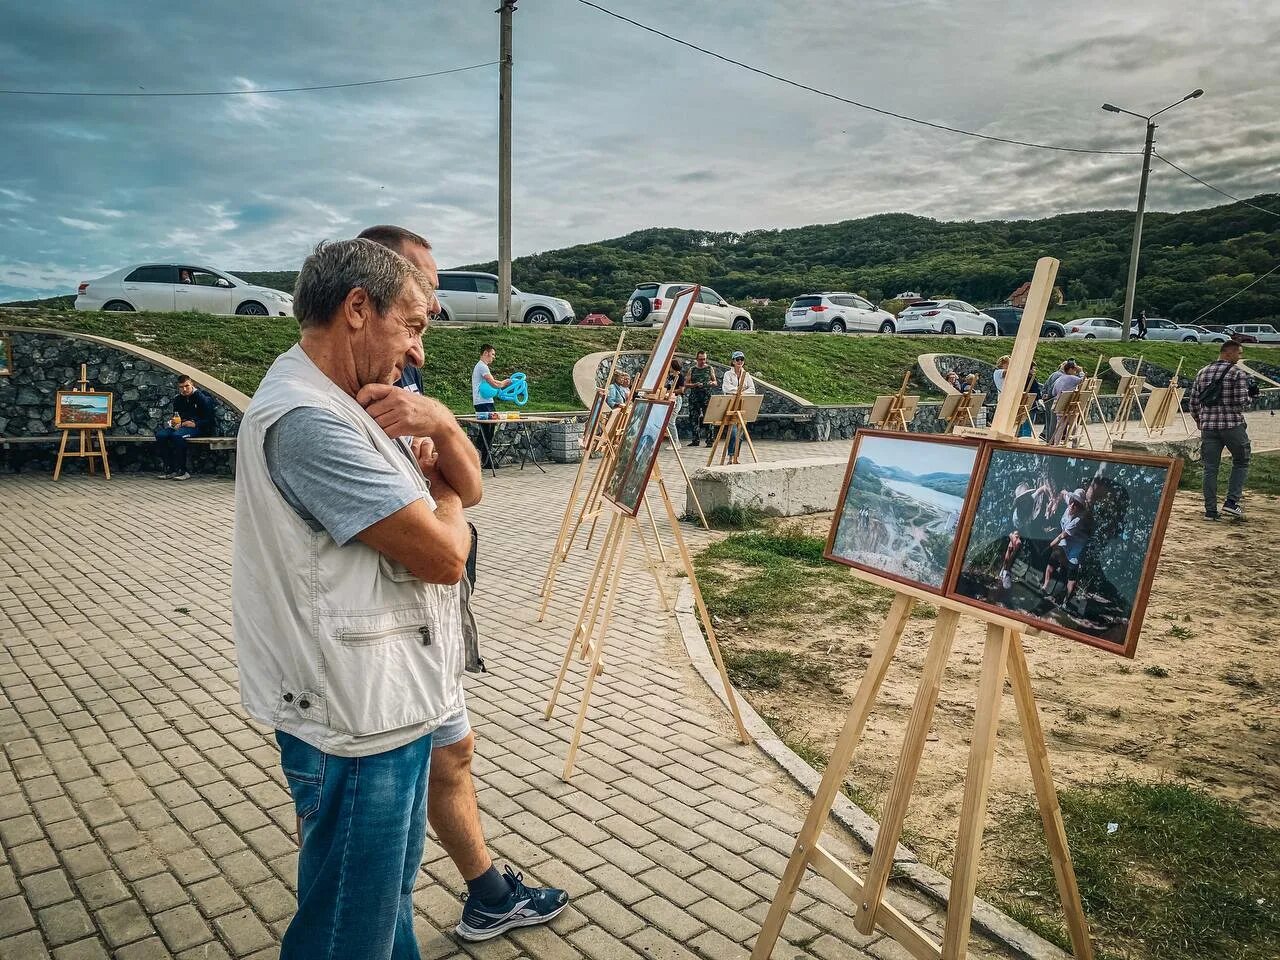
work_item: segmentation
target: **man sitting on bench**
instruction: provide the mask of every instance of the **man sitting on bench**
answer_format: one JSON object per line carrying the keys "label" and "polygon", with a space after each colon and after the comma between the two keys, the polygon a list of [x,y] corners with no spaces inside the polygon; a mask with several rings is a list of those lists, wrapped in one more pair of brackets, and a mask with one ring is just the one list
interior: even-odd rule
{"label": "man sitting on bench", "polygon": [[189,376],[183,375],[177,380],[178,394],[172,399],[173,415],[167,425],[156,431],[155,436],[165,470],[164,479],[189,480],[187,438],[197,436],[212,436],[215,432],[214,401],[211,395],[197,388]]}

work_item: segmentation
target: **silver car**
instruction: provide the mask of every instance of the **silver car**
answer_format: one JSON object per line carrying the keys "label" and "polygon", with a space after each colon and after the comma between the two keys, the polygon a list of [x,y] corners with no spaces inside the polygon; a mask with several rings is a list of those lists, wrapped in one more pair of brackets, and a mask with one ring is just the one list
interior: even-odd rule
{"label": "silver car", "polygon": [[[1172,321],[1161,318],[1147,318],[1147,329],[1144,339],[1151,341],[1169,341],[1194,343],[1199,341],[1199,335],[1193,330],[1182,327]],[[1131,325],[1131,336],[1137,333],[1137,327],[1136,322]]]}
{"label": "silver car", "polygon": [[1231,338],[1224,333],[1212,331],[1203,326],[1191,324],[1182,324],[1181,327],[1196,334],[1199,342],[1204,343],[1211,343],[1215,342],[1220,343],[1226,342]]}
{"label": "silver car", "polygon": [[[498,279],[496,275],[481,272],[449,270],[440,272],[437,296],[442,308],[440,319],[458,322],[498,322]],[[511,290],[511,319],[515,322],[545,325],[573,323],[575,318],[573,307],[567,300],[523,292],[513,286]]]}
{"label": "silver car", "polygon": [[1120,322],[1111,318],[1083,318],[1066,322],[1066,339],[1101,339],[1120,340],[1122,328]]}

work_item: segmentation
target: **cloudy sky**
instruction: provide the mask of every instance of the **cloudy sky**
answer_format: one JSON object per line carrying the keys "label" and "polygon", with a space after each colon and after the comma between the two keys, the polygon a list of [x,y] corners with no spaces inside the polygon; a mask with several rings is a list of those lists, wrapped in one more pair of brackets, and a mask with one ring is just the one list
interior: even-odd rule
{"label": "cloudy sky", "polygon": [[[347,90],[219,98],[0,97],[0,300],[72,292],[77,284],[133,261],[174,256],[199,258],[230,270],[296,268],[308,247],[320,238],[349,236],[371,222],[399,222],[430,235],[445,266],[496,256],[497,67],[443,77]],[[603,15],[575,0],[522,0],[515,22],[514,247],[519,255],[661,225],[732,230],[829,222],[891,210],[949,219],[1020,218],[1089,208],[1133,206],[1139,159],[1046,152],[974,140],[867,113],[728,66]],[[1141,149],[1143,123],[1098,109],[1106,99],[1145,114],[1200,86],[1207,93],[1162,117],[1157,150],[1232,194],[1280,191],[1280,5],[1267,0],[1210,0],[1173,6],[1163,0],[1047,2],[1043,0],[601,0],[607,7],[780,75],[896,111],[999,136],[1103,149]],[[480,64],[497,58],[496,0],[226,0],[203,7],[146,0],[6,3],[0,49],[0,89],[80,91],[246,90],[374,79]],[[1165,211],[1215,205],[1221,198],[1156,162],[1148,205]]]}

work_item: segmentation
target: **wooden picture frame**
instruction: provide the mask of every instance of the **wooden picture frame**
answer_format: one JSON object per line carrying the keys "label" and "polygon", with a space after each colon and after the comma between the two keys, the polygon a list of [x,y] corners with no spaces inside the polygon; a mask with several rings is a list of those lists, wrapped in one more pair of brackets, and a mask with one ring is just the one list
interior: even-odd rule
{"label": "wooden picture frame", "polygon": [[593,402],[589,410],[584,427],[583,435],[585,443],[590,444],[596,435],[600,425],[602,411],[605,407],[605,403],[607,395],[607,389],[597,388]]}
{"label": "wooden picture frame", "polygon": [[[837,540],[848,511],[856,508],[849,497],[859,457],[868,442],[881,440],[895,444],[909,444],[926,453],[925,447],[934,447],[936,452],[954,454],[959,450],[968,450],[970,458],[964,468],[953,472],[969,476],[964,493],[955,509],[955,525],[949,533],[958,533],[969,511],[974,489],[974,479],[983,441],[976,438],[968,438],[945,434],[912,434],[897,430],[871,430],[866,428],[857,430],[826,542],[823,555],[827,560],[926,591],[937,596],[943,596],[960,555],[957,549],[958,536],[953,536],[947,560],[936,585],[932,583],[851,559],[836,552]],[[868,521],[880,519],[868,516]],[[939,461],[938,465],[943,466],[946,461]],[[944,470],[932,470],[938,474]]]}
{"label": "wooden picture frame", "polygon": [[[985,441],[970,486],[970,497],[955,542],[955,556],[945,593],[945,597],[1029,626],[1042,633],[1053,634],[1130,658],[1134,656],[1182,466],[1180,459],[1144,455],[1086,451],[1056,447],[1030,446],[1013,442]],[[1028,458],[1043,457],[1094,464],[1146,467],[1165,471],[1158,499],[1150,506],[1151,525],[1121,639],[1108,638],[1046,617],[1054,610],[1078,623],[1081,617],[1052,602],[1039,615],[974,595],[974,584],[968,584],[969,592],[961,592],[961,582],[968,568],[974,530],[991,475],[993,459],[1004,454]],[[1138,488],[1132,478],[1123,485],[1113,485],[1116,501],[1125,500],[1125,512],[1133,505],[1127,498]],[[1001,502],[992,516],[1004,516],[1006,528],[1016,508]],[[1132,554],[1138,547],[1131,543],[1110,547],[1117,555]],[[1069,564],[1059,564],[1055,571],[1064,578],[1070,572]],[[1035,540],[1021,537],[1021,542],[1035,549]],[[1100,472],[1084,482],[1090,488]],[[1107,541],[1119,539],[1119,528]],[[1083,550],[1105,548],[1094,548],[1089,540]],[[1017,563],[1016,551],[1010,566]],[[1065,494],[1065,487],[1055,497]],[[1046,575],[1051,562],[1045,564]]]}
{"label": "wooden picture frame", "polygon": [[697,301],[701,287],[696,284],[679,291],[674,297],[645,366],[633,384],[633,396],[640,394],[651,395],[657,393],[665,381],[681,335],[693,306]]}
{"label": "wooden picture frame", "polygon": [[0,335],[0,376],[11,376],[13,372],[12,339],[10,335]]}
{"label": "wooden picture frame", "polygon": [[[63,430],[103,430],[111,428],[113,420],[113,393],[98,391],[77,391],[61,390],[56,393],[55,406],[55,428]],[[81,403],[74,402],[78,397]]]}
{"label": "wooden picture frame", "polygon": [[645,491],[657,460],[657,454],[674,411],[673,401],[640,398],[632,401],[629,418],[622,428],[612,470],[604,486],[602,496],[629,517],[636,518],[643,503]]}

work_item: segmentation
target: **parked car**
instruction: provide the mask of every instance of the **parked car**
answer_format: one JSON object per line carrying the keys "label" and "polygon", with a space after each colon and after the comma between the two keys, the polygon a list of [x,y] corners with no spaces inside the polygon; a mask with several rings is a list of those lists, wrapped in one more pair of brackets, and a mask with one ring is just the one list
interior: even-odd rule
{"label": "parked car", "polygon": [[[1016,336],[1021,323],[1023,312],[1022,308],[1005,305],[985,307],[982,312],[996,320],[1000,336]],[[1065,327],[1059,322],[1047,319],[1042,322],[1040,338],[1051,339],[1063,338],[1065,334]]]}
{"label": "parked car", "polygon": [[80,283],[74,305],[78,311],[191,311],[222,315],[293,316],[293,298],[289,294],[269,288],[252,285],[230,273],[199,265],[199,261],[133,264],[98,279]]}
{"label": "parked car", "polygon": [[[1185,329],[1172,321],[1161,318],[1146,318],[1147,329],[1145,339],[1151,341],[1199,342],[1199,337],[1196,331]],[[1137,330],[1136,321],[1131,321],[1130,336],[1136,336]]]}
{"label": "parked car", "polygon": [[[440,319],[461,322],[498,322],[498,276],[488,273],[450,270],[440,272],[437,296],[442,308]],[[516,322],[536,324],[573,323],[575,318],[573,307],[567,300],[523,292],[513,286],[511,290],[511,319]]]}
{"label": "parked car", "polygon": [[994,319],[967,303],[957,300],[927,300],[916,303],[905,309],[898,315],[896,325],[899,333],[971,334],[993,336],[998,335],[998,325]]}
{"label": "parked car", "polygon": [[1218,342],[1219,343],[1228,341],[1230,336],[1222,332],[1209,329],[1207,327],[1193,324],[1180,324],[1180,328],[1196,333],[1199,342],[1204,343]]}
{"label": "parked car", "polygon": [[1280,334],[1272,324],[1247,323],[1229,325],[1224,331],[1234,339],[1246,343],[1280,343]]}
{"label": "parked car", "polygon": [[1122,328],[1120,322],[1111,318],[1083,318],[1070,321],[1066,324],[1066,339],[1105,339],[1120,340]]}
{"label": "parked car", "polygon": [[[702,286],[698,300],[692,306],[687,325],[695,327],[730,329],[744,331],[753,329],[753,321],[749,312],[730,303],[709,287]],[[623,323],[635,325],[652,325],[665,315],[675,294],[693,284],[686,283],[664,283],[650,282],[639,284],[629,299],[623,315]]]}
{"label": "parked car", "polygon": [[821,331],[841,333],[851,331],[894,333],[896,328],[894,315],[877,307],[864,298],[852,293],[830,292],[801,296],[793,300],[784,318],[784,330],[799,331]]}

